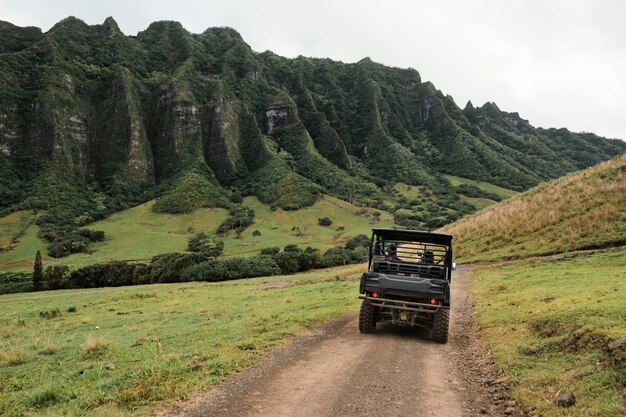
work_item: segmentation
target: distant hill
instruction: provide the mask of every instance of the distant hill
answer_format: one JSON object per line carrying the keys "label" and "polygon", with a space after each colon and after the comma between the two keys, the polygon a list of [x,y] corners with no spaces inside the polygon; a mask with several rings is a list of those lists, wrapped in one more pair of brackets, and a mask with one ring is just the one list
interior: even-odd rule
{"label": "distant hill", "polygon": [[[24,209],[46,210],[38,219],[41,234],[56,257],[86,250],[90,236],[78,229],[115,212],[157,198],[151,210],[162,213],[188,213],[201,207],[221,207],[240,214],[242,196],[255,196],[264,203],[289,210],[310,206],[324,193],[358,204],[395,211],[398,224],[425,229],[437,228],[487,204],[478,187],[453,187],[446,175],[497,185],[509,190],[522,191],[548,179],[581,169],[626,152],[626,143],[560,129],[536,129],[516,113],[503,112],[492,102],[476,108],[470,102],[463,110],[412,69],[389,68],[366,58],[354,64],[302,57],[287,59],[268,52],[255,53],[232,28],[211,28],[200,34],[192,34],[175,21],[156,22],[135,36],[125,36],[111,17],[93,27],[72,16],[59,22],[46,33],[0,21],[0,215]],[[417,195],[409,199],[393,189],[398,182],[416,187]]]}
{"label": "distant hill", "polygon": [[457,258],[464,261],[476,261],[523,258],[528,256],[561,253],[573,250],[601,248],[626,244],[626,154],[592,167],[540,185],[526,192],[460,220],[441,230],[454,235]]}

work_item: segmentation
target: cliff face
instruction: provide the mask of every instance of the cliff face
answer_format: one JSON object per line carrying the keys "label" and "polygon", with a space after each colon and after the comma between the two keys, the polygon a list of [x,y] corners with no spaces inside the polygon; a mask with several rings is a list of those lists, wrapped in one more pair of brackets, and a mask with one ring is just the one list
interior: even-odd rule
{"label": "cliff face", "polygon": [[543,181],[599,162],[626,151],[624,142],[561,130],[535,129],[516,113],[501,112],[493,102],[477,108],[469,103],[463,110],[412,69],[389,68],[366,59],[351,65],[324,59],[285,59],[270,52],[254,53],[233,29],[216,28],[192,35],[176,22],[156,22],[135,37],[125,36],[111,17],[100,25],[90,26],[70,16],[46,33],[0,21],[0,208],[11,207],[39,194],[49,183],[62,182],[111,195],[136,195],[150,188],[163,195],[187,188],[185,182],[200,177],[208,193],[203,204],[224,205],[229,193],[253,194],[265,201],[289,209],[312,203],[320,191],[363,201],[374,200],[384,194],[384,188],[399,181],[424,186],[425,195],[449,186],[440,174],[451,174],[489,182],[521,191]]}

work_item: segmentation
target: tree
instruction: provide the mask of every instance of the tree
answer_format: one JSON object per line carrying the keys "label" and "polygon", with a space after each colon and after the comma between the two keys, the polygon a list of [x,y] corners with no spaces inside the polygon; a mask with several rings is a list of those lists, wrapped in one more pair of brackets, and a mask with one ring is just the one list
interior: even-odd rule
{"label": "tree", "polygon": [[46,268],[44,275],[45,287],[50,290],[54,290],[63,288],[67,286],[70,271],[68,266],[50,266]]}
{"label": "tree", "polygon": [[42,285],[43,277],[43,267],[41,254],[39,249],[36,254],[33,270],[33,273],[32,277],[33,283],[35,290],[40,290]]}

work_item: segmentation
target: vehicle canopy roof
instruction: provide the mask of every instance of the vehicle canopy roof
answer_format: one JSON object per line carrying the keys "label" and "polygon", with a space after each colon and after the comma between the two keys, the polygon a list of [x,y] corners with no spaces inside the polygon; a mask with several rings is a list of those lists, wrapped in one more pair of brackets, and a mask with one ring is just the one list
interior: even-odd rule
{"label": "vehicle canopy roof", "polygon": [[453,237],[451,235],[421,231],[400,229],[378,228],[372,228],[373,235],[374,235],[386,240],[391,240],[414,241],[443,245],[451,247]]}

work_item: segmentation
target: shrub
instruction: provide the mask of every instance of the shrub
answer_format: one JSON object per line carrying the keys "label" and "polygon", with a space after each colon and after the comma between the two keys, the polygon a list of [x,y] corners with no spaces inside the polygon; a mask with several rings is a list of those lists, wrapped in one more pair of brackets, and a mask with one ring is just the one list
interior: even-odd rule
{"label": "shrub", "polygon": [[186,269],[207,260],[207,257],[202,254],[193,253],[189,254],[173,253],[154,256],[150,265],[150,282],[155,283],[178,282],[183,281],[182,276]]}
{"label": "shrub", "polygon": [[278,247],[270,247],[268,248],[263,248],[260,253],[262,255],[268,255],[272,256],[280,252],[280,248]]}
{"label": "shrub", "polygon": [[263,255],[246,258],[212,259],[190,267],[184,272],[183,277],[184,281],[217,281],[264,276],[276,275],[280,273],[280,269],[272,257]]}
{"label": "shrub", "polygon": [[52,290],[64,288],[69,288],[69,280],[70,272],[68,266],[50,266],[46,268],[44,275],[44,288],[47,289]]}
{"label": "shrub", "polygon": [[350,241],[346,243],[345,248],[348,249],[353,250],[359,247],[369,248],[370,242],[370,238],[364,234],[360,234],[351,239]]}
{"label": "shrub", "polygon": [[261,232],[258,230],[254,230],[252,234],[254,236],[261,236]]}
{"label": "shrub", "polygon": [[105,237],[105,231],[95,230],[81,229],[79,232],[80,235],[87,238],[89,241],[94,242],[99,242],[104,241]]}
{"label": "shrub", "polygon": [[332,225],[332,220],[328,217],[321,217],[323,218],[318,218],[318,224],[321,226],[328,226]]}
{"label": "shrub", "polygon": [[139,283],[135,278],[135,269],[138,265],[125,262],[114,262],[107,264],[95,264],[86,266],[73,271],[70,275],[70,281],[73,286],[81,288],[107,287],[111,287],[129,285],[134,285]]}
{"label": "shrub", "polygon": [[228,233],[228,231],[233,230],[245,230],[249,226],[253,224],[255,214],[253,209],[251,208],[241,206],[237,206],[230,210],[230,216],[223,221],[217,229],[217,233],[221,235]]}
{"label": "shrub", "polygon": [[192,252],[201,253],[208,257],[218,257],[223,253],[224,243],[220,241],[216,242],[213,237],[203,232],[200,232],[189,238],[188,243],[187,249]]}
{"label": "shrub", "polygon": [[51,319],[57,317],[61,315],[59,308],[55,308],[51,310],[39,311],[39,316],[43,319]]}

